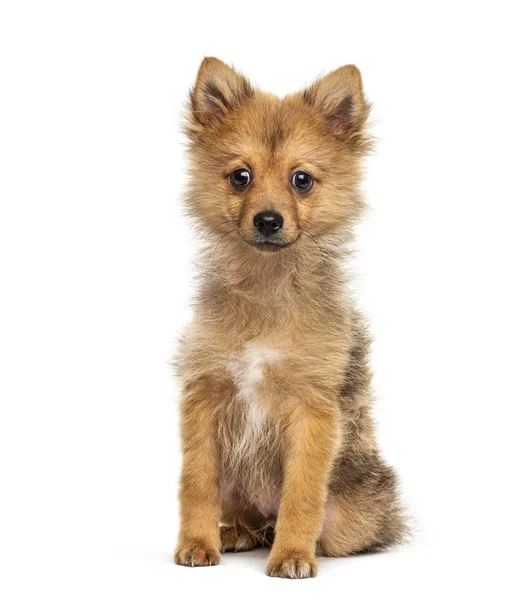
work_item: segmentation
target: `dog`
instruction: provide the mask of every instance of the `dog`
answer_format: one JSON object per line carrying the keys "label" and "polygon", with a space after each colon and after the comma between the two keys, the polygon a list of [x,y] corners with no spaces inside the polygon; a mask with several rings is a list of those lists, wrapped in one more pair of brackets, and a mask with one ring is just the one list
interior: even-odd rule
{"label": "dog", "polygon": [[372,145],[366,128],[369,110],[358,69],[350,64],[333,71],[304,90],[281,99],[253,87],[245,77],[216,58],[204,58],[191,93],[186,130],[191,174],[184,204],[204,241],[198,266],[199,283],[194,318],[182,341],[177,360],[182,392],[180,413],[183,459],[179,493],[180,527],[174,561],[181,566],[218,565],[221,552],[250,550],[260,546],[271,546],[266,574],[277,577],[306,578],[317,574],[316,555],[336,557],[385,549],[402,541],[406,530],[394,472],[381,458],[374,435],[368,335],[363,319],[348,296],[345,266],[350,240],[365,206],[359,189],[363,158]]}

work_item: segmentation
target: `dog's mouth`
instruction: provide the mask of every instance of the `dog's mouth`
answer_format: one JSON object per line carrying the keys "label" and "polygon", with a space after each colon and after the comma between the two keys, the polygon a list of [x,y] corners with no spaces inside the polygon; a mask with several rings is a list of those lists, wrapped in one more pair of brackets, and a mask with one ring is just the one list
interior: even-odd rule
{"label": "dog's mouth", "polygon": [[276,252],[282,250],[291,246],[296,240],[288,242],[279,241],[263,240],[252,240],[246,242],[257,249],[261,251],[268,252]]}
{"label": "dog's mouth", "polygon": [[278,252],[290,247],[297,241],[299,236],[293,240],[287,240],[283,238],[272,239],[262,236],[257,235],[249,239],[239,230],[237,233],[243,242],[262,252]]}

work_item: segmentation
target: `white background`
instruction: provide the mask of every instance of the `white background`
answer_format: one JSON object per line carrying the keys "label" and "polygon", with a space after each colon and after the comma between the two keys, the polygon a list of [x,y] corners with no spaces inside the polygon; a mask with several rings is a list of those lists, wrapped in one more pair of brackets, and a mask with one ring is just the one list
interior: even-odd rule
{"label": "white background", "polygon": [[[1,596],[6,599],[48,595],[58,598],[152,598],[292,596],[328,597],[339,592],[353,598],[527,598],[527,494],[528,338],[528,159],[529,119],[527,18],[523,2],[325,2],[2,2],[0,13],[0,324]],[[194,241],[178,205],[184,180],[182,106],[204,55],[214,55],[235,65],[263,88],[281,95],[301,88],[326,71],[354,61],[362,71],[367,95],[373,103],[373,129],[379,149],[368,161],[365,191],[372,208],[359,232],[359,252],[354,268],[359,301],[371,321],[379,436],[385,455],[400,471],[404,497],[417,529],[414,542],[387,555],[321,560],[317,579],[295,583],[265,577],[266,551],[224,557],[221,566],[190,570],[171,564],[177,528],[177,386],[168,367],[176,340],[190,314]]]}

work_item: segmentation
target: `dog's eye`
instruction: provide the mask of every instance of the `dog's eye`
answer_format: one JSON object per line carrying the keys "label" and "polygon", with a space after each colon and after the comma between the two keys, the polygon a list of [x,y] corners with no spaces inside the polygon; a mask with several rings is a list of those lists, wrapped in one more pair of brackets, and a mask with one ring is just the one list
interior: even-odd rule
{"label": "dog's eye", "polygon": [[237,188],[243,188],[249,185],[251,181],[251,175],[248,169],[240,168],[242,169],[237,169],[233,171],[230,175],[230,180],[233,186]]}
{"label": "dog's eye", "polygon": [[299,171],[294,173],[291,180],[292,186],[296,189],[300,191],[306,192],[312,187],[313,183],[313,179],[311,175],[305,172]]}

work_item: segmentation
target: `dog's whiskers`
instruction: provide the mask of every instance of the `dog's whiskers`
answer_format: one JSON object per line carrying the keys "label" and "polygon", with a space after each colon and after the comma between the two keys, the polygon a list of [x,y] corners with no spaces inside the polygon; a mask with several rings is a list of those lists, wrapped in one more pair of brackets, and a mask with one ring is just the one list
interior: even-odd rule
{"label": "dog's whiskers", "polygon": [[222,233],[216,243],[211,250],[213,254],[216,250],[221,241],[229,234],[238,232],[236,228],[233,229],[229,230],[228,230]]}
{"label": "dog's whiskers", "polygon": [[300,235],[304,235],[314,243],[318,248],[324,260],[326,259],[326,254],[320,245],[315,235],[315,234],[310,233],[307,229],[300,229]]}
{"label": "dog's whiskers", "polygon": [[236,220],[227,220],[220,223],[213,227],[211,231],[209,233],[204,240],[204,242],[206,245],[208,241],[213,234],[221,227],[228,224],[234,224],[238,225],[239,224],[239,220],[234,219]]}

